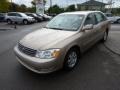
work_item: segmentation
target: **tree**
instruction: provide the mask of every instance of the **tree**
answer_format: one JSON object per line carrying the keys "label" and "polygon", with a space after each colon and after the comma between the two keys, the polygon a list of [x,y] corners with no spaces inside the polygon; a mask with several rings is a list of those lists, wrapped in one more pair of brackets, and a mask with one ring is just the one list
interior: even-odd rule
{"label": "tree", "polygon": [[114,15],[120,15],[120,7],[118,8],[112,8],[111,14],[112,13]]}
{"label": "tree", "polygon": [[27,9],[26,5],[23,4],[19,6],[20,8],[21,13],[22,12],[26,12],[27,10]]}
{"label": "tree", "polygon": [[20,6],[18,4],[11,2],[13,3],[9,2],[9,11],[13,12],[16,11],[20,11]]}
{"label": "tree", "polygon": [[72,11],[76,11],[75,5],[71,5],[67,7],[66,10],[66,11],[70,11],[68,12]]}
{"label": "tree", "polygon": [[35,1],[31,1],[31,3],[33,6],[34,8],[36,4],[35,5]]}
{"label": "tree", "polygon": [[9,10],[9,4],[8,0],[0,0],[0,12],[8,12]]}
{"label": "tree", "polygon": [[59,7],[58,5],[55,5],[51,7],[48,9],[48,12],[54,14],[58,14],[64,12],[64,9]]}

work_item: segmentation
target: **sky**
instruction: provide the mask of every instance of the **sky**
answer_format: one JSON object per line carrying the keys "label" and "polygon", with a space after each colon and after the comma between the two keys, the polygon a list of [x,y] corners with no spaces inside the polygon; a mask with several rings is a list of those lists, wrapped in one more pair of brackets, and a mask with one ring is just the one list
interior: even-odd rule
{"label": "sky", "polygon": [[[71,4],[80,3],[82,3],[89,0],[52,0],[53,5],[56,4],[57,4],[62,7],[67,6]],[[11,0],[14,2],[18,4],[24,4],[29,7],[31,6],[31,1],[33,0]],[[112,5],[115,7],[120,6],[120,0],[114,0],[115,3]],[[49,7],[50,5],[50,0],[47,0],[46,7]],[[110,0],[96,0],[99,1],[104,1],[106,3]]]}

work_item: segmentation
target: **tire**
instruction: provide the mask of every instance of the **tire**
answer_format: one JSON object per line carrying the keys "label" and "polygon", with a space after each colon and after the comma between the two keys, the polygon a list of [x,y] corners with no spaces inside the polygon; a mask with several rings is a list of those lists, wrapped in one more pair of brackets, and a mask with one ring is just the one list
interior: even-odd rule
{"label": "tire", "polygon": [[120,24],[120,19],[118,19],[117,22],[118,23]]}
{"label": "tire", "polygon": [[23,20],[23,24],[27,25],[28,24],[28,20]]}
{"label": "tire", "polygon": [[70,49],[65,57],[64,68],[64,70],[70,71],[71,70],[76,66],[79,60],[80,54],[78,50],[79,49],[74,48],[72,49]]}
{"label": "tire", "polygon": [[7,23],[10,24],[12,24],[12,21],[9,19],[7,19]]}
{"label": "tire", "polygon": [[103,35],[102,42],[108,41],[107,40],[108,36],[108,32],[106,32],[108,31],[104,32],[104,37]]}

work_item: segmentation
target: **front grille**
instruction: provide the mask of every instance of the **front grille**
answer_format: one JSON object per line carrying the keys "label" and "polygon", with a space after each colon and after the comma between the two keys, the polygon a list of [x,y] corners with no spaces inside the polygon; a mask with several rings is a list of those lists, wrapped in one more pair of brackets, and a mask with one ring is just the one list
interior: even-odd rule
{"label": "front grille", "polygon": [[18,49],[22,52],[33,57],[36,55],[37,50],[32,49],[24,46],[19,43],[18,45]]}

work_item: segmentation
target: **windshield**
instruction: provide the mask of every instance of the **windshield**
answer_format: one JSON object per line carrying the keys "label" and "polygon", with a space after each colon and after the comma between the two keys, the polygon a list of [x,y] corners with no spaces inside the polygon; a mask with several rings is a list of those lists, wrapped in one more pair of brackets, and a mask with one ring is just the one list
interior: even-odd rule
{"label": "windshield", "polygon": [[66,14],[62,15],[59,15],[54,18],[47,24],[46,28],[56,29],[65,30],[71,31],[75,31],[80,27],[83,20],[84,15],[79,15],[75,14],[77,15],[73,14]]}

